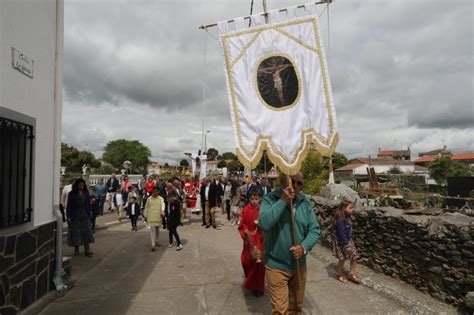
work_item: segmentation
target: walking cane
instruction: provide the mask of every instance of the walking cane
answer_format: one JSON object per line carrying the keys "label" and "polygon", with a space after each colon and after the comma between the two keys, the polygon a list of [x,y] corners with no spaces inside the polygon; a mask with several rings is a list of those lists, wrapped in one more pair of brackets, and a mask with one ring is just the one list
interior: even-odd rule
{"label": "walking cane", "polygon": [[[295,211],[293,203],[293,199],[292,201],[291,199],[290,204],[291,225],[292,231],[292,240],[293,246],[299,245],[297,243],[296,233],[295,216],[294,218]],[[296,270],[297,284],[297,288],[300,289],[301,287],[301,272],[299,260],[295,258]],[[288,176],[288,187],[293,190],[292,180],[290,176]],[[294,294],[294,305],[296,311],[297,303],[297,296],[298,295]]]}

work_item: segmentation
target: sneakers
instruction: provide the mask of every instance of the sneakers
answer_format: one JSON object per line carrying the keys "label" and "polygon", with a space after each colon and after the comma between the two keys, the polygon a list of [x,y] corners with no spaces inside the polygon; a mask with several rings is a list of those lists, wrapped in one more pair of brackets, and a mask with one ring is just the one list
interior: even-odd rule
{"label": "sneakers", "polygon": [[210,225],[206,225],[205,227],[206,229],[210,228]]}
{"label": "sneakers", "polygon": [[179,251],[183,249],[183,247],[181,244],[177,246],[176,251]]}
{"label": "sneakers", "polygon": [[173,244],[171,242],[169,245],[169,248],[172,248],[173,246]]}
{"label": "sneakers", "polygon": [[154,252],[155,251],[155,247],[152,247],[151,250],[152,251]]}

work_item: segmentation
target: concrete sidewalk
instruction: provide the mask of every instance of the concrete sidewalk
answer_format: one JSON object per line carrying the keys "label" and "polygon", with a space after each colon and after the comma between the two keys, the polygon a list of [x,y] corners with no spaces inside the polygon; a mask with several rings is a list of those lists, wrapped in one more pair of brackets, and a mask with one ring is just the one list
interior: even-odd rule
{"label": "concrete sidewalk", "polygon": [[[240,262],[242,243],[236,226],[232,226],[219,214],[220,223],[217,229],[203,229],[199,215],[193,215],[191,223],[178,229],[185,248],[178,252],[174,248],[168,248],[168,231],[160,231],[161,246],[154,252],[150,252],[150,242],[147,229],[141,223],[139,232],[132,232],[129,221],[96,232],[96,241],[91,247],[95,257],[72,256],[72,269],[74,286],[64,297],[56,298],[39,313],[42,314],[240,314],[270,314],[271,310],[268,294],[258,299],[241,288],[243,274]],[[308,256],[308,280],[304,308],[307,314],[456,314],[456,309],[437,301],[404,283],[376,273],[367,268],[360,267],[360,274],[365,280],[365,285],[342,284],[335,279],[335,260],[327,249],[317,246]],[[73,255],[73,250],[65,246],[65,255]]]}

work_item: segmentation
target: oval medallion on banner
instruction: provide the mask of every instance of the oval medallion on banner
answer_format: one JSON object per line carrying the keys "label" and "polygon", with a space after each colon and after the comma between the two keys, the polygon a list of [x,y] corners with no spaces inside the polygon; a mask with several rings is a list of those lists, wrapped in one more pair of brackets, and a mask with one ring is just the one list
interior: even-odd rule
{"label": "oval medallion on banner", "polygon": [[295,66],[295,63],[291,61],[290,57],[282,54],[271,54],[263,57],[257,64],[255,78],[255,87],[257,91],[257,94],[264,105],[273,110],[284,110],[293,107],[296,103],[300,95],[301,86],[300,85],[298,72]]}

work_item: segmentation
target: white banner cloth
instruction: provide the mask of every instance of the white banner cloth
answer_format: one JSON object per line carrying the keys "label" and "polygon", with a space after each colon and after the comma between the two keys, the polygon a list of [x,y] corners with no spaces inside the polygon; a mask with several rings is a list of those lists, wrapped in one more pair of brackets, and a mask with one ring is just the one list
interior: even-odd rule
{"label": "white banner cloth", "polygon": [[248,20],[237,17],[231,25],[226,21],[218,23],[220,38],[224,56],[227,86],[238,157],[245,166],[256,167],[265,149],[269,157],[285,174],[295,174],[300,168],[302,162],[311,146],[326,155],[332,154],[338,141],[335,110],[327,65],[314,4],[308,4],[303,11],[293,6],[282,12],[272,10],[268,14],[268,24],[262,15],[251,16],[251,27]]}

